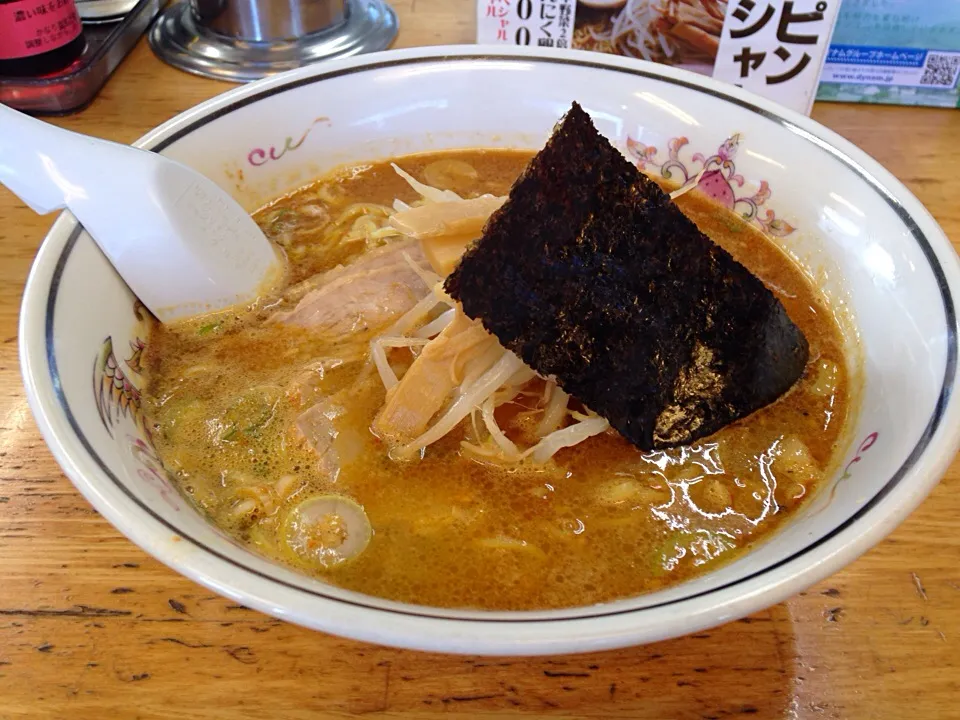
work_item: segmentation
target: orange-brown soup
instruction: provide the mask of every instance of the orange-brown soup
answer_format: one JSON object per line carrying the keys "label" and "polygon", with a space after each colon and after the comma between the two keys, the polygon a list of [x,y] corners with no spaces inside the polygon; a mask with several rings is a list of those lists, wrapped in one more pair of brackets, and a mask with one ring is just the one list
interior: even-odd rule
{"label": "orange-brown soup", "polygon": [[[154,326],[145,355],[147,383],[144,404],[157,451],[183,493],[219,526],[260,553],[339,586],[398,601],[437,606],[494,609],[542,609],[591,604],[653,591],[710,570],[774,531],[811,495],[837,462],[852,401],[843,337],[835,318],[810,279],[759,229],[693,191],[677,199],[681,208],[709,236],[766,282],[810,341],[810,360],[804,377],[782,399],[690,447],[644,454],[611,430],[558,453],[544,465],[486,463],[464,451],[459,441],[469,429],[464,426],[427,448],[421,461],[396,462],[370,428],[386,393],[369,360],[370,341],[383,327],[362,327],[336,336],[265,321],[274,313],[294,306],[314,275],[359,258],[378,242],[376,229],[384,227],[396,198],[411,204],[419,196],[384,162],[343,169],[263,208],[254,216],[266,233],[285,250],[291,267],[287,288],[244,311],[220,313],[189,324]],[[315,563],[289,548],[290,517],[296,507],[312,496],[330,494],[348,497],[363,508],[373,532],[368,545],[356,558],[331,566]],[[478,150],[419,155],[395,160],[410,174],[468,197],[504,194],[532,155],[522,151]],[[333,473],[296,432],[296,418],[321,397],[336,400],[338,467]],[[505,428],[536,400],[523,396],[497,410]],[[402,369],[417,349],[390,349],[390,358]]]}

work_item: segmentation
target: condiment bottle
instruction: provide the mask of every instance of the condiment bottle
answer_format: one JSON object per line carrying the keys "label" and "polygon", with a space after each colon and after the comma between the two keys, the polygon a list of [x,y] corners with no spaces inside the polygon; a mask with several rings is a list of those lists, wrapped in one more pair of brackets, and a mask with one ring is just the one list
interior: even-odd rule
{"label": "condiment bottle", "polygon": [[82,54],[85,44],[81,23],[74,0],[0,0],[0,75],[13,76],[32,76],[48,74],[66,67]]}

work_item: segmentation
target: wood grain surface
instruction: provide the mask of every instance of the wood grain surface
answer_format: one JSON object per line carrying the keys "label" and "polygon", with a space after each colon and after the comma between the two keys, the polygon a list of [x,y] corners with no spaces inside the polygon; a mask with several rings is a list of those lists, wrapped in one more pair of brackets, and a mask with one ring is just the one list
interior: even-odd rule
{"label": "wood grain surface", "polygon": [[[503,716],[629,718],[960,718],[960,462],[956,461],[935,492],[891,537],[831,579],[765,612],[703,633],[649,646],[589,655],[530,659],[453,657],[385,649],[304,630],[235,605],[186,580],[143,553],[92,510],[61,473],[39,435],[24,398],[17,360],[17,318],[21,291],[33,256],[52,219],[35,216],[0,188],[0,719],[221,718],[260,720],[369,715],[395,718]],[[960,111],[819,104],[812,115],[871,153],[912,189],[954,239],[960,237]],[[127,143],[157,124],[230,86],[189,76],[164,65],[141,42],[89,108],[56,124]],[[473,0],[394,0],[402,25],[400,47],[473,40]]]}

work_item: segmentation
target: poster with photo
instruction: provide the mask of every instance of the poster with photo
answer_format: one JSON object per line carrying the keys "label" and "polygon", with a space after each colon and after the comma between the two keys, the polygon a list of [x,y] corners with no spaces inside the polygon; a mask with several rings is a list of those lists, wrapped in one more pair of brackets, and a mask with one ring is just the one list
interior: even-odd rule
{"label": "poster with photo", "polygon": [[806,114],[810,110],[841,0],[578,0],[477,0],[477,43],[485,44],[551,47],[614,54],[682,68],[751,90]]}

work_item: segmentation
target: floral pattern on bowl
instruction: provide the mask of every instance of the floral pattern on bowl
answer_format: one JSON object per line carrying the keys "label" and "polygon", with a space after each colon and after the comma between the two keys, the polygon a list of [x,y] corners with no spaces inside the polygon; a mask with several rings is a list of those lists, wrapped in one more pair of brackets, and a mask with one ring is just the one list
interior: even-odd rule
{"label": "floral pattern on bowl", "polygon": [[741,138],[740,133],[735,133],[722,143],[715,153],[709,156],[696,152],[686,161],[680,155],[689,143],[688,137],[681,136],[672,138],[667,144],[667,158],[661,162],[659,150],[629,136],[626,143],[629,157],[634,160],[638,168],[648,173],[658,171],[663,178],[669,181],[678,181],[681,188],[695,181],[697,190],[711,198],[722,206],[739,213],[746,220],[755,222],[764,232],[775,237],[785,237],[794,232],[795,227],[776,216],[775,211],[766,207],[762,215],[761,208],[771,196],[772,192],[766,179],[761,181],[757,190],[752,194],[737,193],[745,184],[745,178],[737,172],[735,161]]}
{"label": "floral pattern on bowl", "polygon": [[132,338],[129,342],[131,354],[121,362],[115,353],[113,336],[108,336],[100,346],[93,364],[93,388],[94,402],[102,424],[107,433],[122,445],[132,459],[138,476],[157,491],[163,500],[177,513],[182,507],[180,495],[170,479],[156,451],[142,409],[139,382],[133,379],[142,375],[141,359],[145,350],[150,321],[147,308],[136,298],[133,304]]}

